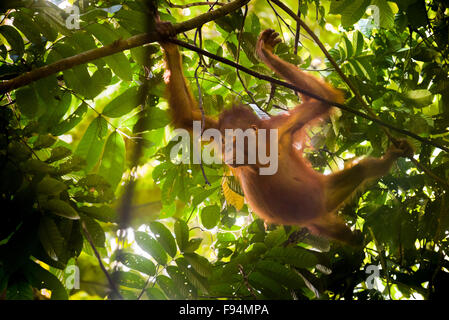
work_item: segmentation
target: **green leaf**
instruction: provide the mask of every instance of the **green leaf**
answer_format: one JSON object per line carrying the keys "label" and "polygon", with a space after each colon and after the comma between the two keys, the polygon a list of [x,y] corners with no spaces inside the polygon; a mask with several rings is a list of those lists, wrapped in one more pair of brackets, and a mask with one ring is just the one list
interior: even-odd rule
{"label": "green leaf", "polygon": [[[53,173],[55,170],[55,168],[51,166],[46,163],[36,159],[28,159],[28,160],[22,163],[21,164],[21,168],[24,172],[33,173]],[[44,193],[53,193],[52,189],[47,191],[42,192]]]}
{"label": "green leaf", "polygon": [[153,262],[146,258],[142,257],[142,256],[130,253],[122,253],[116,256],[118,257],[120,262],[124,264],[126,266],[132,269],[146,274],[150,276],[154,276],[156,272],[156,268]]}
{"label": "green leaf", "polygon": [[138,87],[135,86],[130,88],[107,104],[103,110],[102,114],[108,117],[117,118],[122,116],[128,113],[138,106],[139,102],[139,92]]}
{"label": "green leaf", "polygon": [[249,60],[254,64],[258,64],[259,62],[255,55],[255,51],[257,39],[257,37],[254,33],[244,32],[242,35],[242,41],[241,46]]}
{"label": "green leaf", "polygon": [[58,33],[58,32],[57,28],[53,27],[42,14],[38,14],[33,17],[36,24],[40,26],[40,31],[41,31],[43,35],[48,41],[53,42],[57,39]]}
{"label": "green leaf", "polygon": [[172,279],[164,275],[160,275],[156,278],[156,282],[159,286],[164,292],[167,296],[168,298],[175,299],[179,298],[177,291],[177,290]]}
{"label": "green leaf", "polygon": [[23,278],[19,278],[18,280],[14,281],[10,281],[10,283],[8,283],[8,287],[6,291],[6,300],[33,300],[33,292],[31,284]]}
{"label": "green leaf", "polygon": [[6,41],[9,45],[13,51],[12,53],[16,54],[17,58],[12,60],[14,60],[14,61],[18,60],[23,56],[25,47],[24,48],[24,43],[22,37],[18,31],[13,27],[8,25],[0,25],[0,34]]}
{"label": "green leaf", "polygon": [[101,161],[99,170],[99,174],[103,176],[110,185],[114,190],[121,180],[125,167],[125,143],[121,135],[116,131],[114,132],[110,134],[106,142]]}
{"label": "green leaf", "polygon": [[166,298],[163,292],[157,288],[153,288],[155,287],[151,288],[147,288],[146,293],[151,300],[166,300]]}
{"label": "green leaf", "polygon": [[175,198],[176,196],[176,190],[175,188],[178,171],[176,167],[171,167],[167,172],[167,174],[162,186],[161,195],[161,199],[164,204],[171,204]]}
{"label": "green leaf", "polygon": [[223,233],[218,233],[217,238],[217,243],[218,243],[224,246],[228,246],[233,244],[236,240],[236,238],[233,233],[227,232],[221,232]]}
{"label": "green leaf", "polygon": [[[120,52],[110,56],[103,58],[110,67],[114,73],[124,81],[131,81],[133,75],[130,63],[127,58],[123,52]],[[104,24],[93,23],[85,27],[86,30],[90,32],[105,46],[110,44],[119,39],[117,33],[110,29]]]}
{"label": "green leaf", "polygon": [[74,172],[82,170],[86,164],[86,161],[82,158],[78,156],[75,155],[70,158],[66,161],[60,164],[59,169],[58,167],[57,173],[61,176],[71,172]]}
{"label": "green leaf", "polygon": [[161,244],[149,235],[143,232],[139,231],[135,232],[135,239],[137,243],[141,248],[152,256],[159,264],[164,265],[167,263],[167,256],[165,251]]}
{"label": "green leaf", "polygon": [[318,262],[318,261],[315,255],[307,250],[299,247],[275,247],[268,251],[266,258],[271,258],[282,263],[291,265],[300,268],[307,268],[315,266]]}
{"label": "green leaf", "polygon": [[78,220],[80,217],[76,210],[68,203],[65,201],[57,199],[51,199],[46,202],[44,206],[46,209],[59,216],[67,218],[73,220]]}
{"label": "green leaf", "polygon": [[201,238],[194,238],[190,239],[187,246],[185,247],[184,252],[192,252],[196,251],[199,247],[203,239]]}
{"label": "green leaf", "polygon": [[124,26],[128,29],[133,30],[139,33],[143,33],[148,31],[147,29],[148,19],[147,15],[143,12],[132,10],[127,10],[123,9],[115,14],[115,18],[118,19],[119,23]]}
{"label": "green leaf", "polygon": [[108,18],[108,12],[101,10],[89,10],[87,11],[81,15],[82,21],[83,22],[87,22],[85,23],[90,24],[99,20],[104,20]]}
{"label": "green leaf", "polygon": [[170,277],[173,281],[175,286],[176,286],[178,293],[182,298],[186,299],[190,297],[190,298],[195,294],[196,296],[196,288],[191,284],[190,283],[186,276],[178,267],[174,266],[167,266],[166,271]]}
{"label": "green leaf", "polygon": [[39,183],[37,186],[37,192],[42,194],[49,195],[57,195],[63,191],[67,189],[67,186],[62,182],[48,176],[45,176]]}
{"label": "green leaf", "polygon": [[272,248],[280,245],[285,242],[288,238],[283,227],[278,227],[277,229],[270,232],[266,235],[264,242],[267,247]]}
{"label": "green leaf", "polygon": [[40,27],[26,14],[20,11],[16,11],[11,13],[10,17],[14,18],[13,22],[14,26],[18,28],[25,36],[28,40],[35,44],[41,44],[42,40],[40,32]]}
{"label": "green leaf", "polygon": [[362,0],[358,1],[348,0],[332,0],[329,13],[332,14],[341,14],[341,21],[343,27],[349,27],[351,26],[361,19],[367,8],[371,2],[371,0]]}
{"label": "green leaf", "polygon": [[259,272],[255,271],[256,272],[251,272],[248,276],[248,280],[250,284],[263,293],[266,297],[271,298],[275,298],[280,299],[283,295],[285,291],[281,287],[278,282],[270,278]]}
{"label": "green leaf", "polygon": [[83,212],[91,217],[104,222],[116,222],[117,220],[117,213],[115,210],[108,206],[104,205],[105,206],[98,207],[94,206],[88,207],[84,206],[79,208],[79,211]]}
{"label": "green leaf", "polygon": [[87,189],[94,188],[103,191],[110,188],[110,186],[108,182],[101,176],[97,174],[88,174],[87,176],[79,180],[78,184],[87,188]]}
{"label": "green leaf", "polygon": [[208,282],[206,278],[200,275],[197,271],[190,267],[188,266],[190,265],[188,261],[184,258],[178,258],[177,260],[176,258],[176,263],[179,268],[182,272],[186,274],[188,280],[200,291],[206,293],[208,292]]}
{"label": "green leaf", "polygon": [[431,92],[425,89],[419,89],[417,90],[413,90],[406,92],[405,97],[409,102],[413,103],[415,107],[424,107],[430,105],[432,102],[434,97]]}
{"label": "green leaf", "polygon": [[91,90],[92,94],[94,97],[98,95],[111,83],[112,77],[112,73],[110,69],[108,68],[100,68],[95,71],[91,78]]}
{"label": "green leaf", "polygon": [[56,141],[56,140],[57,139],[52,136],[47,134],[45,135],[39,135],[36,140],[33,144],[33,149],[38,150],[51,147]]}
{"label": "green leaf", "polygon": [[309,245],[317,249],[322,252],[328,252],[330,249],[330,244],[328,239],[315,235],[311,234],[307,234],[305,238],[303,238],[301,242]]}
{"label": "green leaf", "polygon": [[168,254],[172,257],[176,256],[177,249],[175,240],[169,229],[165,227],[162,223],[158,222],[151,222],[149,225],[152,232],[155,234],[156,238]]}
{"label": "green leaf", "polygon": [[352,57],[354,53],[354,52],[352,44],[349,39],[348,39],[346,35],[344,35],[343,38],[345,46],[346,59],[347,58]]}
{"label": "green leaf", "polygon": [[103,148],[104,143],[104,139],[107,133],[108,129],[108,125],[105,119],[101,116],[94,119],[91,123],[87,129],[78,146],[75,154],[80,156],[86,159],[87,165],[84,171],[88,172],[95,166],[99,159]]}
{"label": "green leaf", "polygon": [[195,253],[185,253],[184,256],[187,261],[197,273],[206,278],[211,276],[212,272],[212,266],[208,260],[206,258],[199,255]]}
{"label": "green leaf", "polygon": [[[72,89],[76,92],[86,97],[90,98],[94,98],[95,95],[92,90],[91,83],[91,79],[87,64],[82,64],[63,71],[64,80],[67,86]],[[47,58],[47,63],[55,62],[63,59],[69,57],[77,55],[79,52],[73,48],[70,44],[62,42],[57,42],[53,47]]]}
{"label": "green leaf", "polygon": [[[97,46],[96,42],[94,38],[90,33],[86,32],[83,30],[77,30],[71,34],[71,36],[65,38],[64,41],[69,44],[76,50],[80,52],[91,50],[97,48]],[[95,60],[91,62],[96,65],[96,66],[100,68],[106,64],[100,60]]]}
{"label": "green leaf", "polygon": [[32,119],[37,116],[40,112],[40,107],[35,89],[31,86],[27,86],[17,90],[15,93],[16,97],[16,102],[22,114],[28,118]]}
{"label": "green leaf", "polygon": [[361,64],[359,60],[355,59],[349,59],[348,62],[352,69],[354,74],[360,77],[365,78],[370,78],[368,73],[364,66],[364,65]]}
{"label": "green leaf", "polygon": [[423,26],[426,26],[428,22],[428,19],[425,1],[410,1],[410,4],[407,6],[406,13],[408,20],[408,21],[412,26],[413,28],[417,29]]}
{"label": "green leaf", "polygon": [[154,107],[148,109],[147,113],[144,117],[140,118],[133,129],[133,132],[142,132],[156,129],[166,127],[170,122],[170,118],[167,113],[167,111]]}
{"label": "green leaf", "polygon": [[371,4],[378,7],[379,9],[379,21],[380,27],[389,29],[393,27],[394,25],[394,14],[389,4],[386,0],[372,0]]}
{"label": "green leaf", "polygon": [[53,135],[58,136],[63,134],[69,131],[73,128],[78,125],[81,120],[83,119],[84,115],[87,111],[88,107],[86,103],[82,103],[71,115],[64,120],[58,123],[54,128],[50,128],[51,131],[50,131]]}
{"label": "green leaf", "polygon": [[[7,58],[8,50],[3,42],[6,41],[1,38],[0,39],[0,58],[4,59],[5,60]],[[13,66],[3,65],[4,66],[0,66],[0,74],[5,75],[8,71],[5,70],[10,70],[11,73],[14,73],[13,69],[14,69],[18,70],[17,66]],[[16,61],[15,58],[20,58],[11,51],[12,53],[11,59],[15,62]]]}
{"label": "green leaf", "polygon": [[54,220],[46,216],[41,218],[40,223],[38,229],[38,233],[40,241],[42,245],[49,257],[56,261],[63,255],[63,250],[65,246],[65,241],[60,232]]}
{"label": "green leaf", "polygon": [[143,289],[145,286],[146,281],[139,275],[135,273],[131,272],[120,271],[116,271],[112,276],[115,281],[120,285],[122,285],[126,287],[138,289]]}
{"label": "green leaf", "polygon": [[187,224],[184,220],[177,220],[174,225],[174,229],[176,240],[176,241],[181,252],[188,246],[189,238],[189,228]]}
{"label": "green leaf", "polygon": [[254,34],[259,34],[259,33],[261,30],[261,26],[260,21],[258,16],[254,13],[254,12],[250,14],[250,19],[251,27],[250,32]]}
{"label": "green leaf", "polygon": [[106,239],[105,237],[105,233],[100,224],[93,219],[87,216],[83,215],[82,215],[81,219],[84,224],[95,247],[104,248]]}
{"label": "green leaf", "polygon": [[364,44],[364,39],[363,34],[359,31],[357,30],[353,36],[353,46],[355,49],[355,51],[354,56],[358,57],[361,53],[362,55]]}
{"label": "green leaf", "polygon": [[13,140],[9,143],[7,151],[9,157],[13,160],[19,162],[29,159],[32,153],[25,143]]}
{"label": "green leaf", "polygon": [[51,300],[68,300],[68,295],[65,288],[55,275],[46,270],[36,263],[29,260],[25,267],[26,273],[31,280],[32,285],[39,290],[44,288],[51,291]]}
{"label": "green leaf", "polygon": [[206,50],[214,54],[218,52],[221,47],[218,43],[212,40],[208,39],[204,40],[204,45]]}
{"label": "green leaf", "polygon": [[[58,84],[58,80],[56,75],[52,75],[39,80],[34,83],[36,91],[40,97],[46,105],[47,112],[44,114],[50,113],[50,114],[54,113],[61,114],[60,118],[64,115],[70,105],[71,99],[71,92],[65,92],[61,96]],[[60,105],[57,109],[56,106],[59,104]],[[59,110],[61,108],[64,110]]]}
{"label": "green leaf", "polygon": [[[41,131],[47,132],[53,130],[55,126],[59,123],[69,108],[71,103],[72,98],[72,94],[69,92],[65,92],[60,98],[58,95],[58,91],[54,89],[53,84],[56,85],[57,81],[54,77],[55,83],[52,82],[53,78],[49,77],[50,81],[43,82],[42,80],[36,82],[36,90],[39,94],[43,100],[46,106],[46,111],[38,120]],[[43,92],[48,92],[44,96]]]}
{"label": "green leaf", "polygon": [[297,289],[304,287],[305,285],[304,281],[300,275],[291,269],[275,261],[269,260],[260,260],[256,265],[256,269],[260,272],[288,288],[292,288]]}
{"label": "green leaf", "polygon": [[50,158],[47,159],[47,162],[50,163],[63,159],[71,155],[71,150],[66,147],[62,146],[57,146],[59,147],[56,147],[51,150],[51,154]]}
{"label": "green leaf", "polygon": [[212,206],[207,206],[203,208],[200,215],[203,226],[207,229],[211,229],[215,227],[218,223],[220,219],[220,208],[216,205],[210,205]]}

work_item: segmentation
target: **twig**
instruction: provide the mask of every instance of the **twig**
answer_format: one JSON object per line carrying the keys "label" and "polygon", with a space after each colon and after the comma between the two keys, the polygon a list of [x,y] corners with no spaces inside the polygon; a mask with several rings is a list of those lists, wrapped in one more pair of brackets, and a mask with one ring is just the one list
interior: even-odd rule
{"label": "twig", "polygon": [[143,295],[144,294],[147,287],[151,278],[153,278],[153,276],[148,276],[144,286],[143,287],[138,297],[137,296],[137,300],[140,300]]}
{"label": "twig", "polygon": [[98,117],[102,117],[115,131],[119,131],[117,127],[115,126],[103,116],[101,112],[98,111],[88,103],[87,102],[86,100],[73,90],[69,88],[62,85],[58,84],[59,87],[64,90],[68,92],[77,98],[83,103],[90,109],[94,111],[98,116]]}
{"label": "twig", "polygon": [[6,104],[1,106],[0,107],[1,108],[6,107],[15,103],[17,101],[14,99],[10,101]]}
{"label": "twig", "polygon": [[[206,70],[204,70],[204,73],[206,73],[211,76],[218,80],[216,81],[214,81],[210,79],[204,77],[198,77],[203,81],[207,81],[221,86],[232,92],[238,96],[243,99],[244,98],[241,94],[241,93],[236,91],[230,87],[226,86],[221,80],[218,76],[211,73]],[[195,78],[193,77],[185,76],[187,77],[186,78],[191,79]]]}
{"label": "twig", "polygon": [[[297,55],[298,51],[298,46],[300,34],[300,24],[297,22],[295,37],[294,50],[294,54]],[[301,12],[300,10],[301,4],[301,0],[298,0],[298,8],[297,15],[300,19],[301,16]]]}
{"label": "twig", "polygon": [[266,108],[267,110],[271,102],[274,97],[276,90],[276,85],[271,83],[270,93],[268,98],[265,104],[266,104]]}
{"label": "twig", "polygon": [[[197,72],[199,68],[201,65],[201,59],[200,59],[194,75],[195,77],[198,90],[198,105],[201,112],[202,118],[202,122],[201,135],[200,134],[201,138],[205,127],[205,114],[203,106],[202,96],[201,87],[199,81]],[[206,184],[210,186],[211,186],[211,184],[208,179],[205,172],[202,161],[200,163],[200,167]],[[195,153],[198,150],[194,150]]]}
{"label": "twig", "polygon": [[290,27],[285,21],[279,14],[276,9],[272,6],[272,5],[268,0],[268,3],[272,9],[275,14],[276,18],[277,21],[279,26],[280,32],[280,36],[281,36],[283,41],[285,42],[285,39],[284,34],[282,29],[282,25],[280,21],[281,20],[287,27],[292,34],[294,34],[293,30]]}
{"label": "twig", "polygon": [[[238,266],[240,274],[242,275],[243,281],[243,282],[250,293],[256,300],[257,298],[257,296],[254,290],[254,289],[249,282],[247,273],[246,275],[243,268],[243,267],[240,263]],[[237,289],[235,292],[236,292],[239,290]]]}
{"label": "twig", "polygon": [[[243,31],[247,15],[248,10],[248,6],[246,4],[242,22],[242,24],[239,32],[237,52],[236,63],[239,63],[240,53],[241,44]],[[260,108],[250,91],[249,91],[242,78],[238,69],[236,69],[236,74],[243,87],[245,91],[252,101],[257,107],[260,110],[265,113],[267,113],[262,109]]]}
{"label": "twig", "polygon": [[[21,141],[26,148],[36,157],[36,159],[40,161],[41,160],[39,156],[36,153],[31,146],[29,146],[25,139],[21,136],[19,136],[20,141]],[[13,106],[13,113],[17,121],[19,127],[20,129],[20,118],[17,113],[15,106]],[[6,96],[9,102],[7,105],[13,104],[13,100],[10,95],[11,94],[7,93]],[[15,100],[14,101],[15,103]]]}
{"label": "twig", "polygon": [[[203,55],[199,55],[199,59],[198,64],[195,70],[194,75],[197,87],[198,93],[198,108],[200,109],[201,115],[201,128],[200,139],[202,139],[202,137],[205,127],[205,114],[203,106],[203,100],[201,86],[199,82],[198,71],[198,70],[202,65],[202,61],[204,61]],[[194,38],[194,42],[196,46],[197,35],[198,36],[199,42],[199,47],[202,47],[202,34],[201,27],[203,26],[199,26],[196,30]],[[204,179],[206,184],[210,186],[211,184],[209,181],[205,172],[203,163],[201,160],[200,164],[200,168]],[[197,150],[192,151],[197,153]],[[210,10],[214,7],[212,6],[211,6]]]}
{"label": "twig", "polygon": [[120,293],[116,285],[111,276],[106,269],[103,263],[100,255],[94,244],[90,234],[89,233],[84,222],[85,221],[81,221],[81,226],[86,238],[90,245],[99,263],[101,269],[105,275],[113,292],[116,294],[119,299],[123,300],[123,296]]}

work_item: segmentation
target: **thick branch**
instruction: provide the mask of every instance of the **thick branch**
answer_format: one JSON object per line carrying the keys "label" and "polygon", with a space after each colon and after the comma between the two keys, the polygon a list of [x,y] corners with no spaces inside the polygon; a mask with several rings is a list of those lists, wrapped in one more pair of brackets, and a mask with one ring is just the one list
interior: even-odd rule
{"label": "thick branch", "polygon": [[[122,51],[160,40],[159,35],[155,32],[148,32],[150,33],[141,34],[125,39],[120,39],[109,45],[100,48],[87,51],[71,57],[66,58],[40,68],[35,69],[22,75],[10,80],[4,81],[0,83],[0,95],[10,91],[27,85],[35,81],[39,80],[48,76],[103,57],[109,56]],[[250,0],[236,0],[221,7],[198,16],[190,20],[174,25],[176,33],[180,33],[197,28],[206,23],[214,20],[238,9],[247,4]]]}

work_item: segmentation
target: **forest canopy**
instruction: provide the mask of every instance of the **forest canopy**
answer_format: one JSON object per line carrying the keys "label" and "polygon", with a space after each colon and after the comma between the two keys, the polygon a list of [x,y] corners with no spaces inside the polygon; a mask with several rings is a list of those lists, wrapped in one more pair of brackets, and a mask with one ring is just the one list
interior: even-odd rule
{"label": "forest canopy", "polygon": [[[0,2],[0,300],[57,299],[122,299],[137,300],[208,299],[365,300],[442,299],[449,284],[449,2],[444,0],[236,0],[230,1],[156,0],[13,0]],[[258,35],[267,28],[275,29],[283,40],[274,51],[282,59],[326,81],[344,93],[344,103],[337,105],[329,118],[308,129],[304,155],[316,171],[327,174],[340,170],[356,159],[381,156],[399,139],[406,139],[414,147],[414,155],[397,161],[388,175],[368,183],[338,211],[348,226],[362,235],[363,245],[354,247],[311,233],[307,228],[264,223],[247,204],[239,181],[225,165],[179,161],[184,155],[171,153],[177,142],[171,121],[164,80],[165,64],[154,19],[171,22],[177,34],[184,74],[205,115],[216,116],[238,103],[248,104],[260,118],[281,114],[301,102],[296,93],[260,61],[255,53]]]}

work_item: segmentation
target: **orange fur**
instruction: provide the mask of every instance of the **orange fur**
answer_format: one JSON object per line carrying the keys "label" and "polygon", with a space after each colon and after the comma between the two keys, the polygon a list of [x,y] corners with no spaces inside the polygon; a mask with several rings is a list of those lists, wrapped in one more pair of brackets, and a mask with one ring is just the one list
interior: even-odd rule
{"label": "orange fur", "polygon": [[[385,156],[379,159],[364,159],[350,168],[328,175],[323,175],[313,170],[296,145],[303,142],[305,126],[329,114],[331,106],[302,94],[303,103],[287,113],[264,120],[260,119],[242,105],[222,113],[218,122],[210,117],[206,117],[207,127],[218,128],[222,133],[226,129],[278,129],[278,171],[272,175],[260,175],[257,169],[259,164],[245,164],[234,167],[232,171],[240,181],[247,201],[252,210],[267,222],[289,225],[299,225],[306,226],[313,232],[348,243],[355,243],[357,238],[336,213],[345,201],[366,181],[386,174],[395,160],[411,150],[409,144],[404,141],[403,148],[389,150]],[[302,71],[295,66],[282,60],[273,54],[273,49],[280,40],[274,30],[265,30],[259,37],[256,48],[257,55],[263,62],[278,74],[294,85],[331,101],[343,103],[343,93],[319,79]],[[167,84],[174,125],[189,128],[194,120],[202,119],[195,101],[194,101],[183,76],[180,55],[175,46],[161,43],[166,49],[166,60],[170,75]],[[266,141],[257,141],[258,145],[270,143],[268,138]],[[162,34],[165,28],[160,28]]]}

